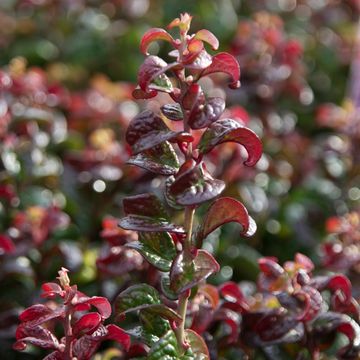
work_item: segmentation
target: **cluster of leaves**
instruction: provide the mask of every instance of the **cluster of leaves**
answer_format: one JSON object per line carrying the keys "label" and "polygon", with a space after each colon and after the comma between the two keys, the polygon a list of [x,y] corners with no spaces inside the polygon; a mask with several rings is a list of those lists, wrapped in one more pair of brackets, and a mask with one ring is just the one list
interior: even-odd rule
{"label": "cluster of leaves", "polygon": [[[169,62],[162,59],[163,48],[155,55],[149,55],[141,67],[134,96],[140,100],[137,104],[132,99],[133,84],[113,82],[103,75],[92,76],[99,71],[118,79],[129,79],[135,74],[140,58],[134,46],[146,22],[166,22],[180,6],[169,0],[163,13],[158,12],[162,1],[79,0],[67,2],[17,0],[0,4],[0,17],[5,25],[0,37],[1,64],[9,63],[1,71],[0,130],[1,143],[0,234],[1,288],[9,288],[0,301],[0,338],[5,340],[5,351],[14,333],[19,310],[37,302],[37,285],[52,278],[61,264],[72,270],[76,281],[87,293],[100,294],[113,300],[122,289],[129,304],[123,304],[121,295],[116,302],[119,313],[139,325],[127,331],[136,342],[128,353],[120,352],[119,357],[162,357],[166,348],[171,348],[169,356],[238,358],[245,355],[272,358],[292,357],[300,349],[305,349],[299,356],[318,356],[318,348],[334,355],[347,341],[332,334],[338,323],[340,332],[350,329],[348,347],[341,350],[341,356],[358,351],[351,333],[357,326],[340,314],[349,314],[358,322],[355,312],[337,306],[333,289],[314,284],[309,269],[305,270],[313,288],[321,293],[323,306],[313,319],[305,320],[299,317],[313,292],[288,273],[290,285],[274,291],[258,287],[258,294],[241,285],[240,306],[230,304],[237,285],[210,286],[205,279],[226,264],[211,280],[218,284],[227,279],[256,279],[260,254],[274,254],[286,260],[297,251],[312,252],[322,235],[324,219],[334,213],[343,214],[357,206],[359,164],[356,66],[352,73],[351,100],[341,108],[332,104],[319,109],[319,125],[331,126],[335,131],[317,130],[313,115],[318,103],[329,101],[339,102],[344,90],[345,69],[351,59],[356,17],[359,11],[357,1],[262,1],[222,2],[201,0],[185,5],[200,15],[193,25],[199,29],[201,19],[223,39],[227,39],[229,52],[241,63],[241,89],[227,93],[229,102],[236,105],[225,110],[224,91],[212,87],[223,80],[215,72],[226,71],[234,88],[240,76],[237,63],[225,53],[214,55],[207,47],[217,48],[218,40],[205,29],[179,40],[160,28],[146,32],[141,44],[142,52],[156,52],[153,40],[163,40],[174,48]],[[356,212],[337,220],[340,227],[328,229],[333,235],[322,247],[324,266],[336,270],[357,270]],[[284,333],[267,336],[261,326],[244,328],[244,318],[252,324],[257,303],[260,316],[273,314],[278,325],[297,335],[290,339]],[[336,324],[324,340],[312,327],[319,316],[325,316],[328,308],[335,316],[327,322]],[[240,223],[242,236],[254,233],[254,224],[242,203],[227,196],[238,197],[255,216],[259,230],[251,239],[240,240],[236,226],[218,227],[224,222]],[[126,198],[124,204],[125,218],[120,222],[127,230],[118,228],[116,219],[104,216],[121,214],[120,198],[139,191],[147,194]],[[256,139],[247,125],[262,137],[265,153],[255,167],[242,166],[247,149],[247,165],[254,165],[261,152]],[[19,54],[43,68],[26,68],[23,58],[9,59]],[[131,122],[126,137],[124,131],[138,110],[138,104],[149,108]],[[185,31],[187,19],[178,19],[170,25]],[[288,294],[291,304],[278,302],[277,291]],[[196,208],[193,231],[188,230],[190,214]],[[215,198],[224,191],[224,196],[208,207],[200,205]],[[40,356],[32,346],[24,356]],[[232,21],[236,13],[247,18]],[[136,303],[137,294],[146,299]],[[138,311],[140,323],[132,314]]]}
{"label": "cluster of leaves", "polygon": [[[24,350],[30,344],[53,351],[43,359],[50,360],[69,360],[75,358],[82,360],[90,360],[103,340],[115,340],[127,351],[130,346],[130,336],[117,326],[112,324],[104,326],[104,321],[111,316],[111,305],[106,298],[97,296],[89,297],[78,290],[76,285],[70,286],[70,282],[67,269],[63,268],[59,271],[59,283],[46,283],[42,285],[42,297],[48,300],[47,304],[39,304],[33,305],[23,311],[19,317],[21,322],[16,331],[16,342],[13,349]],[[59,339],[55,334],[57,322],[63,326],[63,335]],[[52,299],[58,299],[61,303],[56,303]],[[96,312],[90,311],[92,307],[96,308]]]}
{"label": "cluster of leaves", "polygon": [[360,260],[359,248],[360,238],[360,213],[353,211],[355,212],[348,213],[343,216],[329,218],[326,224],[326,229],[328,233],[328,237],[322,245],[323,259],[323,263],[324,267],[347,272],[352,269],[357,270]]}

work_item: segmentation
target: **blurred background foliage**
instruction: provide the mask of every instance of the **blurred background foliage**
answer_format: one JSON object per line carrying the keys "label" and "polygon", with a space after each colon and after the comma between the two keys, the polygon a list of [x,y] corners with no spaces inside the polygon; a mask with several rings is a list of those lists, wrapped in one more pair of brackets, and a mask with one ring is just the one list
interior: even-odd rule
{"label": "blurred background foliage", "polygon": [[[360,123],[357,109],[359,105],[358,22],[360,7],[358,0],[89,0],[1,0],[0,5],[0,156],[0,285],[3,290],[0,299],[0,340],[6,349],[10,348],[19,311],[39,299],[39,283],[55,278],[59,266],[67,266],[84,292],[107,296],[111,299],[123,288],[142,279],[156,285],[157,273],[136,253],[119,246],[125,241],[133,241],[131,235],[121,233],[113,219],[122,215],[121,200],[124,195],[148,191],[161,195],[162,180],[125,164],[130,153],[123,136],[128,123],[145,105],[132,99],[131,92],[137,81],[137,71],[144,58],[139,49],[140,37],[150,27],[163,27],[183,11],[194,15],[193,30],[208,28],[219,38],[221,50],[229,51],[238,58],[242,72],[240,90],[227,92],[228,115],[246,123],[261,136],[264,144],[264,154],[256,169],[245,169],[242,164],[243,150],[228,144],[210,159],[215,176],[224,178],[228,185],[225,193],[241,199],[257,222],[258,230],[253,239],[240,239],[236,226],[227,225],[222,232],[208,238],[204,246],[218,257],[223,269],[212,281],[218,283],[228,280],[255,280],[257,273],[257,258],[263,255],[276,256],[282,261],[292,258],[296,250],[306,253],[321,267],[321,243],[327,239],[325,224],[328,218],[359,210],[360,192]],[[204,88],[225,97],[221,79],[214,77],[203,84]],[[160,43],[152,46],[150,51],[166,57],[167,46]],[[156,109],[168,100],[160,97],[146,106]],[[5,350],[5,357],[15,358],[11,350]],[[20,357],[37,358],[30,352]],[[360,252],[357,242],[351,251]]]}

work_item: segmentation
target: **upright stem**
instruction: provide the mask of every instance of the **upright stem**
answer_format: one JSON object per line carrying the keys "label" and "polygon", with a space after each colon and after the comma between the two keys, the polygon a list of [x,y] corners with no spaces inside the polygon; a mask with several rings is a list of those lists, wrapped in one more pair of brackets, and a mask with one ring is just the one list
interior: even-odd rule
{"label": "upright stem", "polygon": [[65,325],[65,351],[65,360],[70,360],[73,358],[72,355],[72,342],[73,336],[72,337],[71,317],[71,313],[70,309],[68,305],[66,305]]}

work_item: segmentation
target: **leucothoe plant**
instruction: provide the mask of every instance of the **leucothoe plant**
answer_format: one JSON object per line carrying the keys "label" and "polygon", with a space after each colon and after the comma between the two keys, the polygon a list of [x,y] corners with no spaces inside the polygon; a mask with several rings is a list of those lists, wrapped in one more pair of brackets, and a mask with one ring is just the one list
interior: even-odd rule
{"label": "leucothoe plant", "polygon": [[[257,227],[241,202],[229,197],[218,198],[226,186],[223,181],[213,178],[207,169],[205,156],[217,146],[226,142],[234,142],[242,145],[247,151],[246,166],[255,166],[262,153],[262,146],[257,134],[234,119],[222,117],[225,107],[225,99],[218,97],[207,97],[199,81],[204,77],[216,73],[226,73],[230,78],[230,89],[239,87],[240,67],[233,55],[223,52],[210,56],[205,46],[209,45],[213,50],[218,50],[219,40],[209,31],[204,29],[192,34],[188,34],[192,17],[188,14],[183,14],[169,25],[169,29],[178,28],[180,37],[176,39],[165,30],[158,28],[148,30],[142,38],[140,47],[146,58],[138,72],[138,87],[133,94],[135,98],[146,99],[154,97],[160,92],[167,93],[172,101],[162,106],[158,114],[146,109],[131,121],[125,137],[133,152],[129,163],[166,177],[164,195],[168,206],[183,212],[184,223],[180,225],[172,222],[161,200],[151,193],[126,197],[123,201],[125,216],[119,222],[122,229],[138,231],[138,241],[126,245],[135,249],[150,263],[162,272],[161,292],[146,284],[134,285],[122,292],[116,299],[116,311],[120,316],[135,311],[139,312],[140,326],[130,331],[133,336],[138,338],[150,348],[145,352],[149,359],[159,359],[167,355],[172,359],[209,359],[209,354],[205,343],[201,336],[193,330],[185,328],[189,297],[212,274],[217,272],[220,266],[211,254],[201,248],[204,239],[217,228],[228,222],[240,223],[242,236],[251,236]],[[156,40],[165,40],[174,48],[168,55],[173,59],[170,63],[157,56],[147,54],[149,45]],[[199,226],[194,229],[194,215],[198,205],[212,201]],[[181,123],[181,129],[177,131],[169,129],[166,122]]]}

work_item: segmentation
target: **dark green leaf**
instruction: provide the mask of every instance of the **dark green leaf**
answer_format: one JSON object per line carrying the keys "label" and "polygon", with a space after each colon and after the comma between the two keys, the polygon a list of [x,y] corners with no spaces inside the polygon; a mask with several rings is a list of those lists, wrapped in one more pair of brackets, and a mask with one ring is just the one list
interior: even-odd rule
{"label": "dark green leaf", "polygon": [[167,119],[174,121],[179,121],[183,119],[183,115],[182,110],[180,105],[176,103],[172,104],[167,104],[162,106],[161,109],[162,112]]}
{"label": "dark green leaf", "polygon": [[176,254],[176,250],[175,245],[171,237],[168,233],[164,232],[153,232],[149,233],[143,232],[139,234],[139,242],[131,242],[126,245],[128,247],[136,250],[150,263],[157,268],[162,271],[169,271],[173,260]]}
{"label": "dark green leaf", "polygon": [[138,166],[155,173],[158,174],[167,176],[176,174],[179,168],[179,163],[177,155],[172,146],[169,142],[165,141],[151,149],[149,149],[136,155],[131,157],[127,162],[129,164]]}

